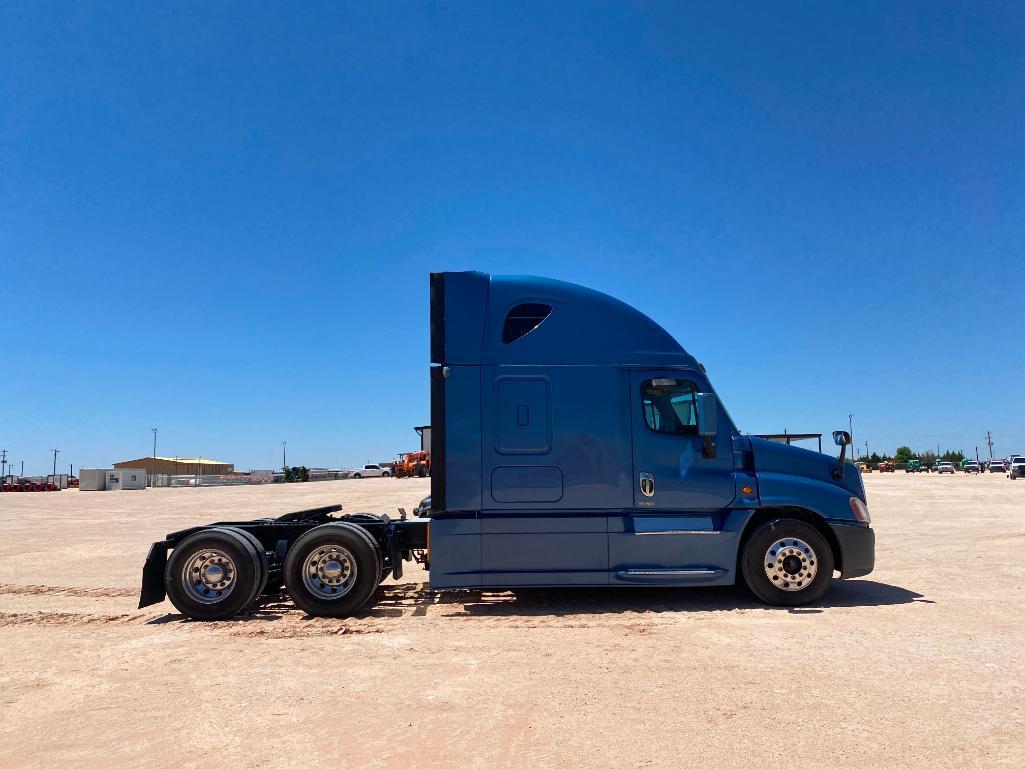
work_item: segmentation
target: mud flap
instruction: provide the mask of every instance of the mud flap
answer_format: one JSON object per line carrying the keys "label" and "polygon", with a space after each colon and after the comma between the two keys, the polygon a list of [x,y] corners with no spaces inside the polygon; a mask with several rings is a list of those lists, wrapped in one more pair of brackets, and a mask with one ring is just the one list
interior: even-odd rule
{"label": "mud flap", "polygon": [[166,566],[168,545],[167,541],[159,541],[152,544],[146,559],[143,571],[140,598],[138,608],[142,608],[162,602],[166,596],[164,581],[164,574]]}

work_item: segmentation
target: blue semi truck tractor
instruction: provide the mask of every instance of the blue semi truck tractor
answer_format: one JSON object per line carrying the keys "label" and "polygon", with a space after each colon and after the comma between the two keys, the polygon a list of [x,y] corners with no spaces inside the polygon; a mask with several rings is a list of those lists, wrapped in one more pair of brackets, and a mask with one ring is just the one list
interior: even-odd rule
{"label": "blue semi truck tractor", "polygon": [[837,571],[844,579],[869,574],[874,566],[874,539],[861,475],[845,457],[849,434],[834,432],[840,458],[742,435],[717,397],[703,367],[663,329],[636,309],[599,292],[556,280],[465,272],[430,275],[432,473],[430,517],[407,519],[367,513],[343,514],[340,505],[300,511],[276,518],[216,523],[175,532],[152,545],[144,567],[140,608],[169,598],[179,612],[197,619],[223,619],[243,609],[264,592],[284,585],[297,606],[311,615],[348,616],[365,606],[384,577],[401,577],[403,562],[415,561],[428,567],[432,589],[576,586],[722,586],[742,580],[756,597],[772,605],[803,605],[822,598]]}

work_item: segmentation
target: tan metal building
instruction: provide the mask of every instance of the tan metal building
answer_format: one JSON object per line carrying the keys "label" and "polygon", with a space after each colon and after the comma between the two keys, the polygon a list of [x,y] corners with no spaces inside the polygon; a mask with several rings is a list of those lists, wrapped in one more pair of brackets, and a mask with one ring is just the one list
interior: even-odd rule
{"label": "tan metal building", "polygon": [[141,469],[150,475],[221,475],[235,472],[233,464],[202,458],[145,457],[137,459],[113,463],[114,469]]}

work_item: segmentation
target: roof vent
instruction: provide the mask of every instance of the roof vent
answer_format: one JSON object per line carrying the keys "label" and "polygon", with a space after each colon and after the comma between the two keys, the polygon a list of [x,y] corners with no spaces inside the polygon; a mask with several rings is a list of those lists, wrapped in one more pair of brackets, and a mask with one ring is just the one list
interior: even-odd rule
{"label": "roof vent", "polygon": [[525,303],[517,305],[510,310],[505,320],[502,332],[502,341],[507,344],[515,341],[525,336],[538,327],[550,314],[553,308],[549,305],[537,303]]}

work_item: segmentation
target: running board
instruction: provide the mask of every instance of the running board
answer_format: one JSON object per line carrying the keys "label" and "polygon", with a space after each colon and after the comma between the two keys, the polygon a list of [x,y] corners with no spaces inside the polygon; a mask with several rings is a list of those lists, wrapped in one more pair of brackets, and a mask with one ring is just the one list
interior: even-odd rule
{"label": "running board", "polygon": [[617,570],[616,575],[619,580],[632,582],[645,583],[674,582],[693,579],[704,580],[713,579],[723,575],[727,572],[722,569],[701,568],[689,569],[677,569],[638,568],[632,569]]}

